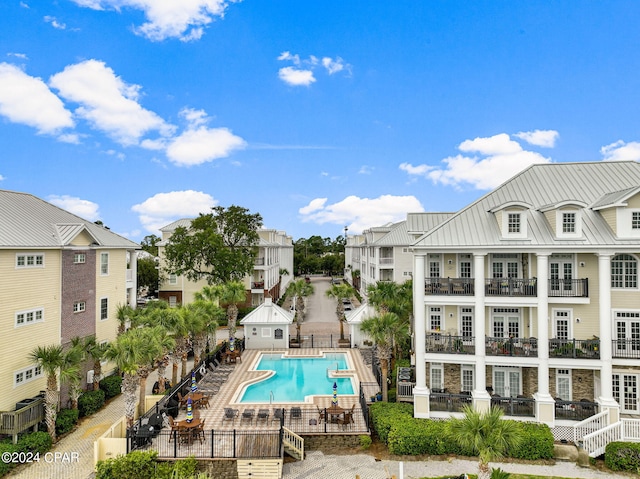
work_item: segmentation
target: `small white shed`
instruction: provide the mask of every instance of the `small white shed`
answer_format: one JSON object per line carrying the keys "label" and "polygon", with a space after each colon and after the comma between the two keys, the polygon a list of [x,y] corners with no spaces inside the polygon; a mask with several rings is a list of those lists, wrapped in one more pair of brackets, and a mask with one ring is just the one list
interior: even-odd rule
{"label": "small white shed", "polygon": [[345,313],[346,322],[347,322],[351,339],[351,346],[352,348],[356,346],[360,348],[367,347],[362,343],[366,340],[370,340],[369,336],[364,334],[360,329],[360,324],[366,319],[375,315],[375,311],[373,307],[369,306],[367,302],[366,302],[354,310]]}
{"label": "small white shed", "polygon": [[277,305],[273,303],[271,298],[265,298],[264,302],[252,311],[239,322],[244,326],[245,349],[257,349],[288,348],[289,344],[289,331],[294,318],[293,314]]}

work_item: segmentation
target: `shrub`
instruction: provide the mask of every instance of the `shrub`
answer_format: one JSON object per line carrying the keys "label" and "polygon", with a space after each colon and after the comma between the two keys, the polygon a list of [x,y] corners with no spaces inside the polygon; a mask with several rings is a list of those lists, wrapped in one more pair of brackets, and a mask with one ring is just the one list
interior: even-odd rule
{"label": "shrub", "polygon": [[[7,440],[0,443],[0,454],[8,453],[21,452],[20,446],[12,444],[11,440]],[[17,465],[11,462],[0,461],[0,476],[6,474]]]}
{"label": "shrub", "polygon": [[51,436],[46,432],[40,431],[38,432],[33,432],[25,435],[20,438],[17,445],[22,452],[31,452],[43,454],[50,449],[52,445],[52,441]]}
{"label": "shrub", "polygon": [[369,449],[372,443],[372,438],[368,435],[360,435],[360,445],[363,450],[365,450]]}
{"label": "shrub", "polygon": [[509,456],[518,459],[534,460],[545,459],[552,459],[554,451],[554,440],[553,435],[549,427],[545,424],[531,423],[519,423],[522,431],[520,435],[521,439],[519,446],[509,453]]}
{"label": "shrub", "polygon": [[620,442],[610,442],[605,449],[605,465],[610,469],[614,471],[627,471],[637,473],[640,471],[640,443]]}
{"label": "shrub", "polygon": [[96,412],[104,405],[105,399],[105,392],[100,389],[93,391],[88,391],[84,393],[79,397],[78,404],[79,413],[80,417],[88,416]]}
{"label": "shrub", "polygon": [[412,418],[413,414],[413,405],[408,403],[391,403],[377,402],[370,405],[370,411],[372,424],[377,435],[382,442],[387,443],[387,438],[389,431],[395,422],[403,418]]}
{"label": "shrub", "polygon": [[121,391],[122,377],[116,374],[106,377],[99,382],[99,388],[104,391],[106,400],[118,395]]}
{"label": "shrub", "polygon": [[77,422],[79,417],[79,410],[75,409],[62,409],[57,413],[56,424],[56,434],[61,435],[66,433],[72,430],[74,426]]}
{"label": "shrub", "polygon": [[390,454],[405,455],[413,455],[428,454],[432,455],[455,454],[468,456],[472,455],[470,451],[463,450],[446,432],[447,422],[443,421],[435,421],[426,419],[410,418],[405,418],[395,423],[391,428],[388,435],[388,446]]}
{"label": "shrub", "polygon": [[147,452],[139,451],[134,451],[126,455],[98,462],[96,468],[97,470],[95,479],[132,479],[153,478],[156,470],[156,465],[157,451],[151,451]]}

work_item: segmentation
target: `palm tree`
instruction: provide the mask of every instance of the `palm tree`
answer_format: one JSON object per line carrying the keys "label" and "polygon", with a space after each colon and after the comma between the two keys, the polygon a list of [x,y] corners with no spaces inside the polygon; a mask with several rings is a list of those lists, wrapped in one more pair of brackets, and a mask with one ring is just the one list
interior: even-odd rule
{"label": "palm tree", "polygon": [[238,315],[238,309],[237,304],[246,301],[246,291],[243,283],[239,281],[230,281],[220,286],[220,300],[222,303],[227,305],[227,313],[230,344],[230,349],[234,350],[234,345],[236,330],[236,323]]}
{"label": "palm tree", "polygon": [[380,315],[371,317],[364,320],[360,325],[361,330],[372,338],[376,345],[377,353],[381,368],[381,376],[383,400],[387,402],[388,396],[388,381],[392,347],[397,338],[409,335],[408,324],[404,322],[394,313],[385,313]]}
{"label": "palm tree", "polygon": [[[160,326],[156,326],[151,328],[143,328],[139,330],[144,341],[145,341],[144,348],[140,351],[138,372],[139,384],[139,415],[143,415],[145,411],[146,381],[149,375],[160,360],[164,359],[166,352],[174,347],[175,343],[173,339],[166,335],[166,331]],[[160,378],[164,382],[164,378]]]}
{"label": "palm tree", "polygon": [[124,333],[127,327],[127,323],[131,321],[131,320],[135,314],[135,310],[127,304],[118,304],[116,311],[116,316],[118,323],[117,335],[120,335]]}
{"label": "palm tree", "polygon": [[367,295],[369,303],[372,305],[382,314],[389,312],[396,303],[400,294],[400,285],[391,281],[379,281],[374,284],[367,285]]}
{"label": "palm tree", "polygon": [[448,431],[451,436],[461,447],[478,455],[479,461],[479,478],[490,478],[489,462],[502,457],[507,451],[517,447],[521,441],[519,425],[513,421],[506,421],[501,418],[503,413],[500,408],[492,407],[487,411],[482,412],[476,411],[467,404],[463,409],[464,417],[457,419],[451,419],[448,424]]}
{"label": "palm tree", "polygon": [[102,362],[105,356],[105,353],[108,347],[108,343],[106,342],[101,343],[96,341],[96,337],[92,335],[85,338],[84,349],[93,362],[93,369],[94,373],[93,378],[93,390],[99,389],[99,384],[102,374]]}
{"label": "palm tree", "polygon": [[[147,307],[140,318],[140,323],[151,326],[160,326],[165,330],[165,334],[173,338],[175,344],[172,350],[168,354],[172,362],[172,384],[177,384],[178,380],[178,364],[183,362],[183,376],[186,372],[186,358],[190,347],[189,340],[189,333],[184,320],[183,306],[179,306],[171,308],[166,301],[156,301],[151,308]],[[164,375],[164,358],[160,367],[159,374]]]}
{"label": "palm tree", "polygon": [[70,367],[69,361],[61,345],[50,345],[48,346],[38,346],[30,353],[29,357],[32,362],[41,367],[47,378],[47,382],[45,394],[45,418],[48,432],[54,442],[56,441],[56,436],[55,425],[59,400],[58,375],[62,381],[66,380],[72,375],[76,373],[73,367]]}
{"label": "palm tree", "polygon": [[342,283],[340,284],[334,284],[325,292],[326,296],[334,299],[337,301],[336,314],[340,323],[340,340],[344,342],[344,324],[345,318],[343,300],[352,298],[352,287],[346,283]]}
{"label": "palm tree", "polygon": [[65,351],[65,364],[63,368],[68,371],[66,381],[69,385],[69,393],[72,409],[78,409],[78,401],[82,391],[81,385],[82,381],[82,366],[86,359],[87,355],[87,350],[91,341],[92,336],[81,338],[77,336],[71,339],[71,347]]}
{"label": "palm tree", "polygon": [[297,341],[300,341],[300,325],[303,321],[305,316],[305,298],[313,294],[314,290],[313,286],[305,281],[303,278],[290,283],[287,289],[287,294],[295,298],[295,319],[297,331]]}
{"label": "palm tree", "polygon": [[202,330],[194,334],[193,340],[194,358],[195,364],[199,363],[201,354],[207,343],[213,344],[215,347],[216,341],[216,331],[219,325],[219,321],[223,319],[225,314],[224,310],[218,306],[220,288],[213,286],[204,286],[201,291],[194,293],[194,306],[200,308],[205,316],[204,326]]}

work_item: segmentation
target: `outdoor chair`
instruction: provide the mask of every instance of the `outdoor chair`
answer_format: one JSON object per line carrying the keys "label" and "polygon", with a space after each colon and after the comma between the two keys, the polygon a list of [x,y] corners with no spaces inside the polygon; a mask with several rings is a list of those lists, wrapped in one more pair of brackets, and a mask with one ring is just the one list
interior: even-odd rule
{"label": "outdoor chair", "polygon": [[209,398],[208,396],[204,396],[197,402],[197,406],[200,408],[202,408],[203,407],[208,409],[210,404],[209,403]]}
{"label": "outdoor chair", "polygon": [[222,420],[223,423],[226,420],[230,420],[233,422],[237,418],[239,414],[239,410],[230,408],[226,407],[228,408],[224,408],[224,414]]}
{"label": "outdoor chair", "polygon": [[169,438],[169,442],[171,442],[173,438],[174,434],[174,432],[179,430],[179,428],[171,416],[168,416],[169,425],[171,429],[171,433]]}
{"label": "outdoor chair", "polygon": [[300,407],[292,407],[290,413],[290,418],[291,420],[295,419],[299,420],[302,419],[302,412]]}
{"label": "outdoor chair", "polygon": [[198,439],[201,444],[205,439],[205,434],[204,430],[205,420],[203,419],[200,424],[196,427],[195,431],[193,431],[194,439]]}
{"label": "outdoor chair", "polygon": [[257,420],[262,420],[266,422],[268,420],[270,413],[268,409],[259,409],[257,415]]}
{"label": "outdoor chair", "polygon": [[353,422],[354,424],[353,413],[349,411],[344,413],[343,418],[339,418],[338,420],[338,424],[342,424],[343,428],[349,427]]}
{"label": "outdoor chair", "polygon": [[274,408],[273,411],[272,421],[279,420],[277,421],[282,421],[284,418],[284,409],[282,408]]}
{"label": "outdoor chair", "polygon": [[318,411],[320,421],[324,421],[326,416],[325,415],[325,409],[322,409],[318,406],[316,406]]}
{"label": "outdoor chair", "polygon": [[241,423],[245,421],[247,421],[251,424],[253,421],[255,413],[255,410],[252,408],[247,408],[249,409],[245,409],[242,413],[241,419]]}

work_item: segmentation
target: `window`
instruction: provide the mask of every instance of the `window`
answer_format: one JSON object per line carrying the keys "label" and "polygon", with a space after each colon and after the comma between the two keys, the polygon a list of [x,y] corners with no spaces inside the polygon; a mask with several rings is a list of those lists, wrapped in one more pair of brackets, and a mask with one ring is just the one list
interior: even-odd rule
{"label": "window", "polygon": [[472,259],[470,254],[459,254],[459,277],[468,279],[472,278]]}
{"label": "window", "polygon": [[567,401],[572,401],[571,378],[571,371],[568,369],[557,369],[556,372],[556,396],[562,400]]}
{"label": "window", "polygon": [[283,330],[280,328],[278,328],[274,330],[274,339],[283,339]]}
{"label": "window", "polygon": [[441,278],[440,269],[440,254],[429,254],[428,256],[429,278]]}
{"label": "window", "polygon": [[85,311],[86,307],[86,303],[83,301],[79,302],[74,302],[73,309],[74,313],[82,312]]}
{"label": "window", "polygon": [[516,233],[516,234],[521,232],[521,213],[508,213],[507,225],[508,227],[507,229],[508,233],[512,234]]}
{"label": "window", "polygon": [[75,253],[74,256],[74,264],[84,264],[86,261],[86,257],[85,253]]}
{"label": "window", "polygon": [[443,363],[430,363],[430,388],[438,392],[442,392],[444,388],[444,384],[443,380],[444,374]]}
{"label": "window", "polygon": [[40,268],[44,266],[44,254],[21,254],[16,254],[16,268]]}
{"label": "window", "polygon": [[638,288],[637,277],[637,261],[633,256],[626,254],[622,254],[614,257],[611,263],[611,288]]}
{"label": "window", "polygon": [[461,326],[460,330],[464,340],[473,340],[473,324],[474,320],[473,315],[473,308],[467,307],[462,307],[460,316],[461,320]]}
{"label": "window", "polygon": [[100,256],[100,274],[103,275],[108,275],[109,273],[109,253],[101,253]]}
{"label": "window", "polygon": [[562,233],[576,233],[576,213],[572,212],[573,213],[562,213]]}
{"label": "window", "polygon": [[441,314],[442,307],[429,307],[429,329],[435,331],[439,331],[442,325]]}
{"label": "window", "polygon": [[16,387],[29,382],[42,376],[42,370],[41,366],[32,366],[14,372],[14,387]]}
{"label": "window", "polygon": [[637,230],[640,229],[640,212],[632,212],[631,226],[633,230]]}
{"label": "window", "polygon": [[35,309],[22,311],[17,312],[15,316],[15,326],[22,326],[26,325],[44,321],[43,308],[39,308]]}
{"label": "window", "polygon": [[461,391],[466,392],[472,392],[475,386],[474,379],[474,370],[473,366],[467,365],[463,365],[461,371]]}
{"label": "window", "polygon": [[108,298],[101,298],[100,303],[100,320],[104,320],[108,319]]}
{"label": "window", "polygon": [[177,275],[174,273],[170,273],[169,276],[169,284],[175,285],[176,283],[177,285]]}

